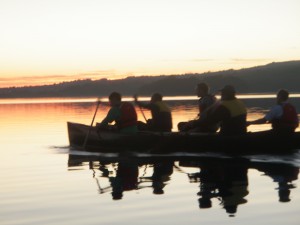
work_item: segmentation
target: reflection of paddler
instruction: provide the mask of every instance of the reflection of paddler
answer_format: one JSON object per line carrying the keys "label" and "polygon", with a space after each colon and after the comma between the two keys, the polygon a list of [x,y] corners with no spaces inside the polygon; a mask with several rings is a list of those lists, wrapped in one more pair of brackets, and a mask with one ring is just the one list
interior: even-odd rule
{"label": "reflection of paddler", "polygon": [[198,201],[199,201],[199,207],[202,209],[207,208],[211,208],[212,206],[211,198],[216,197],[217,195],[216,191],[218,188],[220,184],[224,179],[224,175],[223,168],[216,165],[212,167],[211,165],[201,166],[201,170],[198,174],[201,183],[200,184],[200,192],[197,193],[197,195],[201,196]]}
{"label": "reflection of paddler", "polygon": [[235,164],[231,165],[225,166],[224,171],[224,181],[220,187],[219,189],[220,193],[220,195],[222,198],[222,203],[227,213],[231,214],[232,217],[234,213],[236,213],[238,205],[246,203],[247,201],[244,197],[248,195],[249,194],[248,187],[248,178],[247,173],[248,169],[246,166],[240,165],[233,165]]}
{"label": "reflection of paddler", "polygon": [[219,196],[218,190],[224,181],[224,169],[223,165],[219,162],[208,160],[209,161],[203,160],[205,161],[191,161],[187,162],[187,161],[180,162],[180,166],[186,166],[199,167],[200,171],[201,172],[187,173],[190,182],[193,183],[199,182],[200,191],[196,194],[201,197],[199,197],[198,201],[200,209],[212,208],[212,203],[211,199]]}
{"label": "reflection of paddler", "polygon": [[299,168],[298,168],[291,166],[292,167],[287,167],[283,169],[281,176],[280,178],[280,175],[277,179],[279,180],[275,180],[274,178],[275,183],[277,181],[279,186],[277,187],[278,191],[279,201],[282,202],[288,202],[292,199],[290,199],[290,194],[291,190],[290,189],[295,188],[295,187],[291,182],[298,179]]}
{"label": "reflection of paddler", "polygon": [[166,182],[170,180],[170,176],[173,172],[173,165],[174,165],[173,161],[171,162],[167,162],[155,163],[154,166],[153,170],[152,181],[153,193],[156,194],[163,194],[164,192],[163,188],[165,187],[166,183]]}
{"label": "reflection of paddler", "polygon": [[138,167],[136,164],[132,163],[120,162],[117,170],[116,177],[111,177],[110,180],[112,187],[112,195],[114,200],[122,199],[123,195],[123,191],[127,191],[136,189],[137,188],[138,178]]}
{"label": "reflection of paddler", "polygon": [[232,187],[228,189],[228,195],[226,194],[222,199],[224,207],[226,211],[226,212],[231,214],[236,213],[238,205],[247,203],[247,200],[243,198],[249,194],[247,187],[248,184],[246,183],[233,182],[232,185]]}
{"label": "reflection of paddler", "polygon": [[291,200],[290,197],[290,189],[295,188],[291,181],[298,180],[299,168],[292,165],[279,163],[277,164],[265,164],[259,165],[257,166],[258,170],[262,171],[273,179],[273,181],[278,183],[278,187],[275,189],[279,191],[278,192],[279,202],[288,202]]}
{"label": "reflection of paddler", "polygon": [[143,176],[139,179],[148,182],[152,182],[151,188],[152,186],[153,190],[153,194],[164,194],[164,190],[163,190],[167,183],[170,179],[171,174],[173,173],[174,161],[162,161],[158,162],[154,162],[153,165],[153,171],[152,176],[147,177]]}

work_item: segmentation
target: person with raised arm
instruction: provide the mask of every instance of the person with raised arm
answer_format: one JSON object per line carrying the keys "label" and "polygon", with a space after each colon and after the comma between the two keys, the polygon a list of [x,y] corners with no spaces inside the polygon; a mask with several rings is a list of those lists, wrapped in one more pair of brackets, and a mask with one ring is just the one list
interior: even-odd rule
{"label": "person with raised arm", "polygon": [[143,103],[139,101],[137,95],[134,96],[135,103],[140,107],[148,109],[151,111],[152,118],[147,120],[147,124],[142,127],[147,130],[151,131],[166,132],[171,132],[172,128],[172,116],[170,107],[163,101],[163,96],[159,93],[154,93],[151,98],[150,102],[148,103]]}

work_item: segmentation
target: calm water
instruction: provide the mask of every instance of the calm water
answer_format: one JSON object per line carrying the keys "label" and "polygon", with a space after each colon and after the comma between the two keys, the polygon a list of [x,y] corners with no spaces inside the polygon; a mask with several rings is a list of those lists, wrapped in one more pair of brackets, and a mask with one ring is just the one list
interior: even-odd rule
{"label": "calm water", "polygon": [[[300,184],[298,177],[300,162],[300,152],[283,156],[269,155],[252,156],[236,159],[223,155],[186,155],[182,158],[177,155],[160,157],[151,155],[137,155],[130,157],[119,157],[115,155],[101,155],[70,151],[68,145],[66,122],[69,121],[90,124],[95,108],[94,99],[48,100],[43,99],[38,101],[24,100],[0,100],[0,134],[1,138],[0,167],[0,225],[17,224],[56,224],[182,224],[186,223],[195,224],[299,224],[300,214]],[[173,100],[169,102],[172,107],[175,126],[178,122],[194,118],[197,113],[196,100]],[[248,106],[249,120],[259,118],[274,102],[274,98],[243,99]],[[96,120],[100,121],[109,109],[104,106],[100,106]],[[252,131],[268,129],[268,125],[249,127]],[[300,99],[295,96],[292,100],[300,113]],[[148,119],[151,115],[145,109],[145,114]],[[139,119],[144,120],[139,109]]]}

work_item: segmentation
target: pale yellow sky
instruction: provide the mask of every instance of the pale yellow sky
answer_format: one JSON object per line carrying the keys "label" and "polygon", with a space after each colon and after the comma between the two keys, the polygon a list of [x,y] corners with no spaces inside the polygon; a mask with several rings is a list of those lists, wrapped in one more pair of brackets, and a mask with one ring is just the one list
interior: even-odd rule
{"label": "pale yellow sky", "polygon": [[137,75],[182,74],[180,73],[215,71],[233,68],[235,69],[265,64],[276,61],[300,60],[300,0],[137,0],[4,0],[0,0],[0,87],[17,85],[46,83],[81,78],[91,78],[95,79],[105,77],[116,78],[120,76]]}

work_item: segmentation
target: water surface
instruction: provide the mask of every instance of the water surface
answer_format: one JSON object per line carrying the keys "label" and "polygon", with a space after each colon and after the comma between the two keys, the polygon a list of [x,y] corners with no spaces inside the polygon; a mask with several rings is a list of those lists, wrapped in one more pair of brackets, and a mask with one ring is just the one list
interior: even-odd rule
{"label": "water surface", "polygon": [[[130,157],[84,153],[69,149],[66,125],[68,121],[90,124],[95,110],[95,99],[35,99],[12,100],[0,100],[1,127],[0,132],[1,139],[0,166],[0,224],[125,224],[181,224],[185,223],[194,224],[254,224],[299,224],[300,195],[298,175],[300,163],[300,155],[298,151],[283,156],[273,155],[255,155],[236,159],[225,155],[204,154],[159,156],[155,155],[134,155]],[[197,115],[197,99],[168,99],[173,111],[174,126],[180,121],[192,119]],[[274,102],[274,98],[245,99],[249,120],[261,117]],[[109,108],[105,106],[100,106],[96,120],[101,121]],[[269,129],[270,125],[250,126],[251,131]],[[300,112],[300,99],[295,97],[291,99]],[[143,120],[140,109],[137,108],[139,119]],[[145,116],[150,119],[150,113],[144,110]]]}

